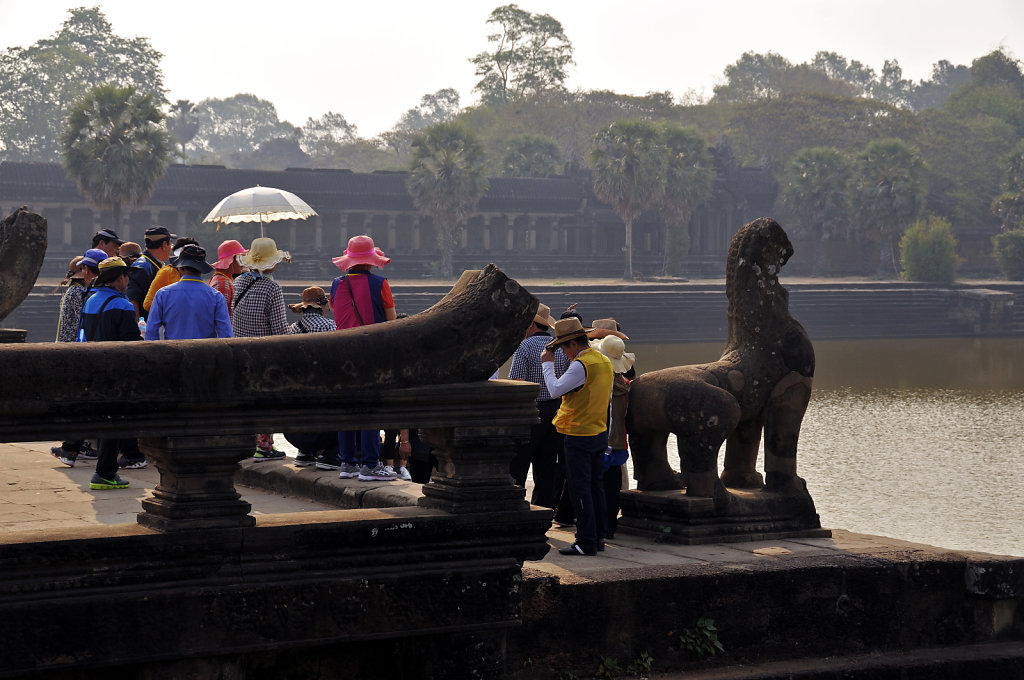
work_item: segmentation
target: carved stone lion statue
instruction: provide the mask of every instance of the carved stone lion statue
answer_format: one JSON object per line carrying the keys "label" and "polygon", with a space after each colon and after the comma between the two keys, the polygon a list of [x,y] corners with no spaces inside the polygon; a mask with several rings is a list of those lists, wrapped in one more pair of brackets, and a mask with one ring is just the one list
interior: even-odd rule
{"label": "carved stone lion statue", "polygon": [[[727,260],[728,340],[721,358],[714,363],[674,367],[643,374],[632,384],[627,426],[639,490],[687,489],[687,495],[712,497],[725,492],[725,486],[737,488],[767,488],[772,491],[803,492],[807,486],[796,474],[796,453],[800,427],[810,396],[815,363],[812,345],[802,326],[789,314],[787,290],[779,284],[778,274],[794,251],[782,227],[772,218],[759,218],[743,226],[732,239]],[[682,474],[677,474],[667,462],[668,433],[676,434]],[[755,468],[762,430],[765,436],[765,481]],[[718,452],[724,440],[726,447],[724,469],[719,479],[717,472]]]}

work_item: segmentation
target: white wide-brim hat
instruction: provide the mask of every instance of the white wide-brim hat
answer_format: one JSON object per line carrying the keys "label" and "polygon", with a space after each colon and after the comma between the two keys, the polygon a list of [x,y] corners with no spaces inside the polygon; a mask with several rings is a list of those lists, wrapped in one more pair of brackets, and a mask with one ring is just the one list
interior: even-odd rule
{"label": "white wide-brim hat", "polygon": [[593,346],[610,360],[615,373],[626,373],[633,365],[635,361],[635,354],[625,352],[625,345],[622,339],[614,335],[609,335],[598,341],[592,341],[591,344]]}

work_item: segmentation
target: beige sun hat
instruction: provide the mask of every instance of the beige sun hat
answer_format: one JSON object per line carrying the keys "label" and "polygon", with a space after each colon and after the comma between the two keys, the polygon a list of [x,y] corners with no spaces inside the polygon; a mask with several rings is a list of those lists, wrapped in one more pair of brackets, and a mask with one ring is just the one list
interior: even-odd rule
{"label": "beige sun hat", "polygon": [[290,253],[278,249],[274,240],[267,237],[260,237],[253,240],[248,252],[244,255],[239,256],[240,263],[252,269],[259,271],[265,271],[273,268],[283,260],[290,262],[291,258]]}
{"label": "beige sun hat", "polygon": [[578,337],[586,336],[589,331],[594,330],[591,328],[584,328],[577,317],[569,317],[571,318],[561,319],[554,323],[555,338],[546,345],[546,349],[552,350],[568,341]]}
{"label": "beige sun hat", "polygon": [[546,325],[550,328],[555,327],[555,321],[550,313],[550,308],[546,305],[539,303],[537,311],[534,318],[534,322],[537,323]]}
{"label": "beige sun hat", "polygon": [[592,323],[593,330],[587,334],[589,338],[595,340],[599,340],[611,335],[615,336],[624,340],[629,340],[627,335],[617,330],[618,326],[617,322],[612,318],[595,319]]}
{"label": "beige sun hat", "polygon": [[625,352],[625,345],[622,339],[614,335],[608,335],[598,342],[590,343],[610,360],[615,373],[626,373],[633,365],[635,361],[635,354]]}

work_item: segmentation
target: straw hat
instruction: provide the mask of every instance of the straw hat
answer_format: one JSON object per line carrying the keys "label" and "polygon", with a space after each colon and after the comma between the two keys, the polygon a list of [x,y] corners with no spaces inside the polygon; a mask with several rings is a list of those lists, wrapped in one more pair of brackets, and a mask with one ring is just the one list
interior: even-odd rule
{"label": "straw hat", "polygon": [[625,352],[625,345],[622,339],[614,335],[608,335],[598,342],[591,344],[610,360],[615,373],[626,373],[633,365],[635,361],[635,354]]}
{"label": "straw hat", "polygon": [[320,287],[315,286],[303,289],[301,303],[291,304],[287,306],[294,312],[301,312],[304,308],[311,307],[322,310],[328,306],[328,299],[324,290]]}
{"label": "straw hat", "polygon": [[534,318],[534,323],[542,324],[552,328],[555,326],[555,320],[551,317],[550,308],[546,305],[539,303],[537,311]]}
{"label": "straw hat", "polygon": [[385,256],[382,250],[376,247],[371,236],[361,235],[349,239],[347,248],[341,257],[332,258],[332,262],[342,270],[346,271],[355,265],[364,264],[380,267],[392,261]]}
{"label": "straw hat", "polygon": [[291,258],[290,253],[278,249],[274,240],[267,237],[260,237],[253,240],[248,252],[239,258],[241,264],[257,271],[265,271],[273,268],[283,260],[290,262]]}
{"label": "straw hat", "polygon": [[546,349],[552,350],[561,345],[575,338],[586,336],[589,331],[594,330],[590,328],[584,328],[578,319],[574,317],[564,319],[560,319],[554,323],[555,338],[546,345]]}
{"label": "straw hat", "polygon": [[82,254],[71,258],[68,267],[68,280],[73,278],[80,279],[85,277],[82,271],[83,265],[80,263],[83,258]]}
{"label": "straw hat", "polygon": [[617,330],[618,325],[613,318],[596,319],[592,322],[593,330],[588,335],[589,339],[599,340],[611,335],[625,340],[629,339],[627,335]]}

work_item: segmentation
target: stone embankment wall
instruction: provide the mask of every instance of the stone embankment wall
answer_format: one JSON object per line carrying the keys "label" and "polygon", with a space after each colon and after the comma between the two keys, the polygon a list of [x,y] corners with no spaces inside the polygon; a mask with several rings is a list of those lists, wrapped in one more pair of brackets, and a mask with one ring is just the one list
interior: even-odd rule
{"label": "stone embankment wall", "polygon": [[[1024,283],[993,282],[947,286],[897,282],[788,284],[791,311],[814,340],[847,339],[1001,336],[1024,336]],[[673,343],[725,341],[727,330],[727,302],[723,284],[552,285],[527,287],[557,315],[574,302],[587,322],[597,318],[615,317],[634,343]],[[37,285],[27,300],[2,323],[6,327],[28,329],[28,342],[50,342],[55,336],[60,297],[52,293],[52,287]],[[413,315],[435,304],[450,288],[445,284],[398,284],[393,285],[398,311]],[[298,302],[305,284],[285,285],[286,302]]]}

